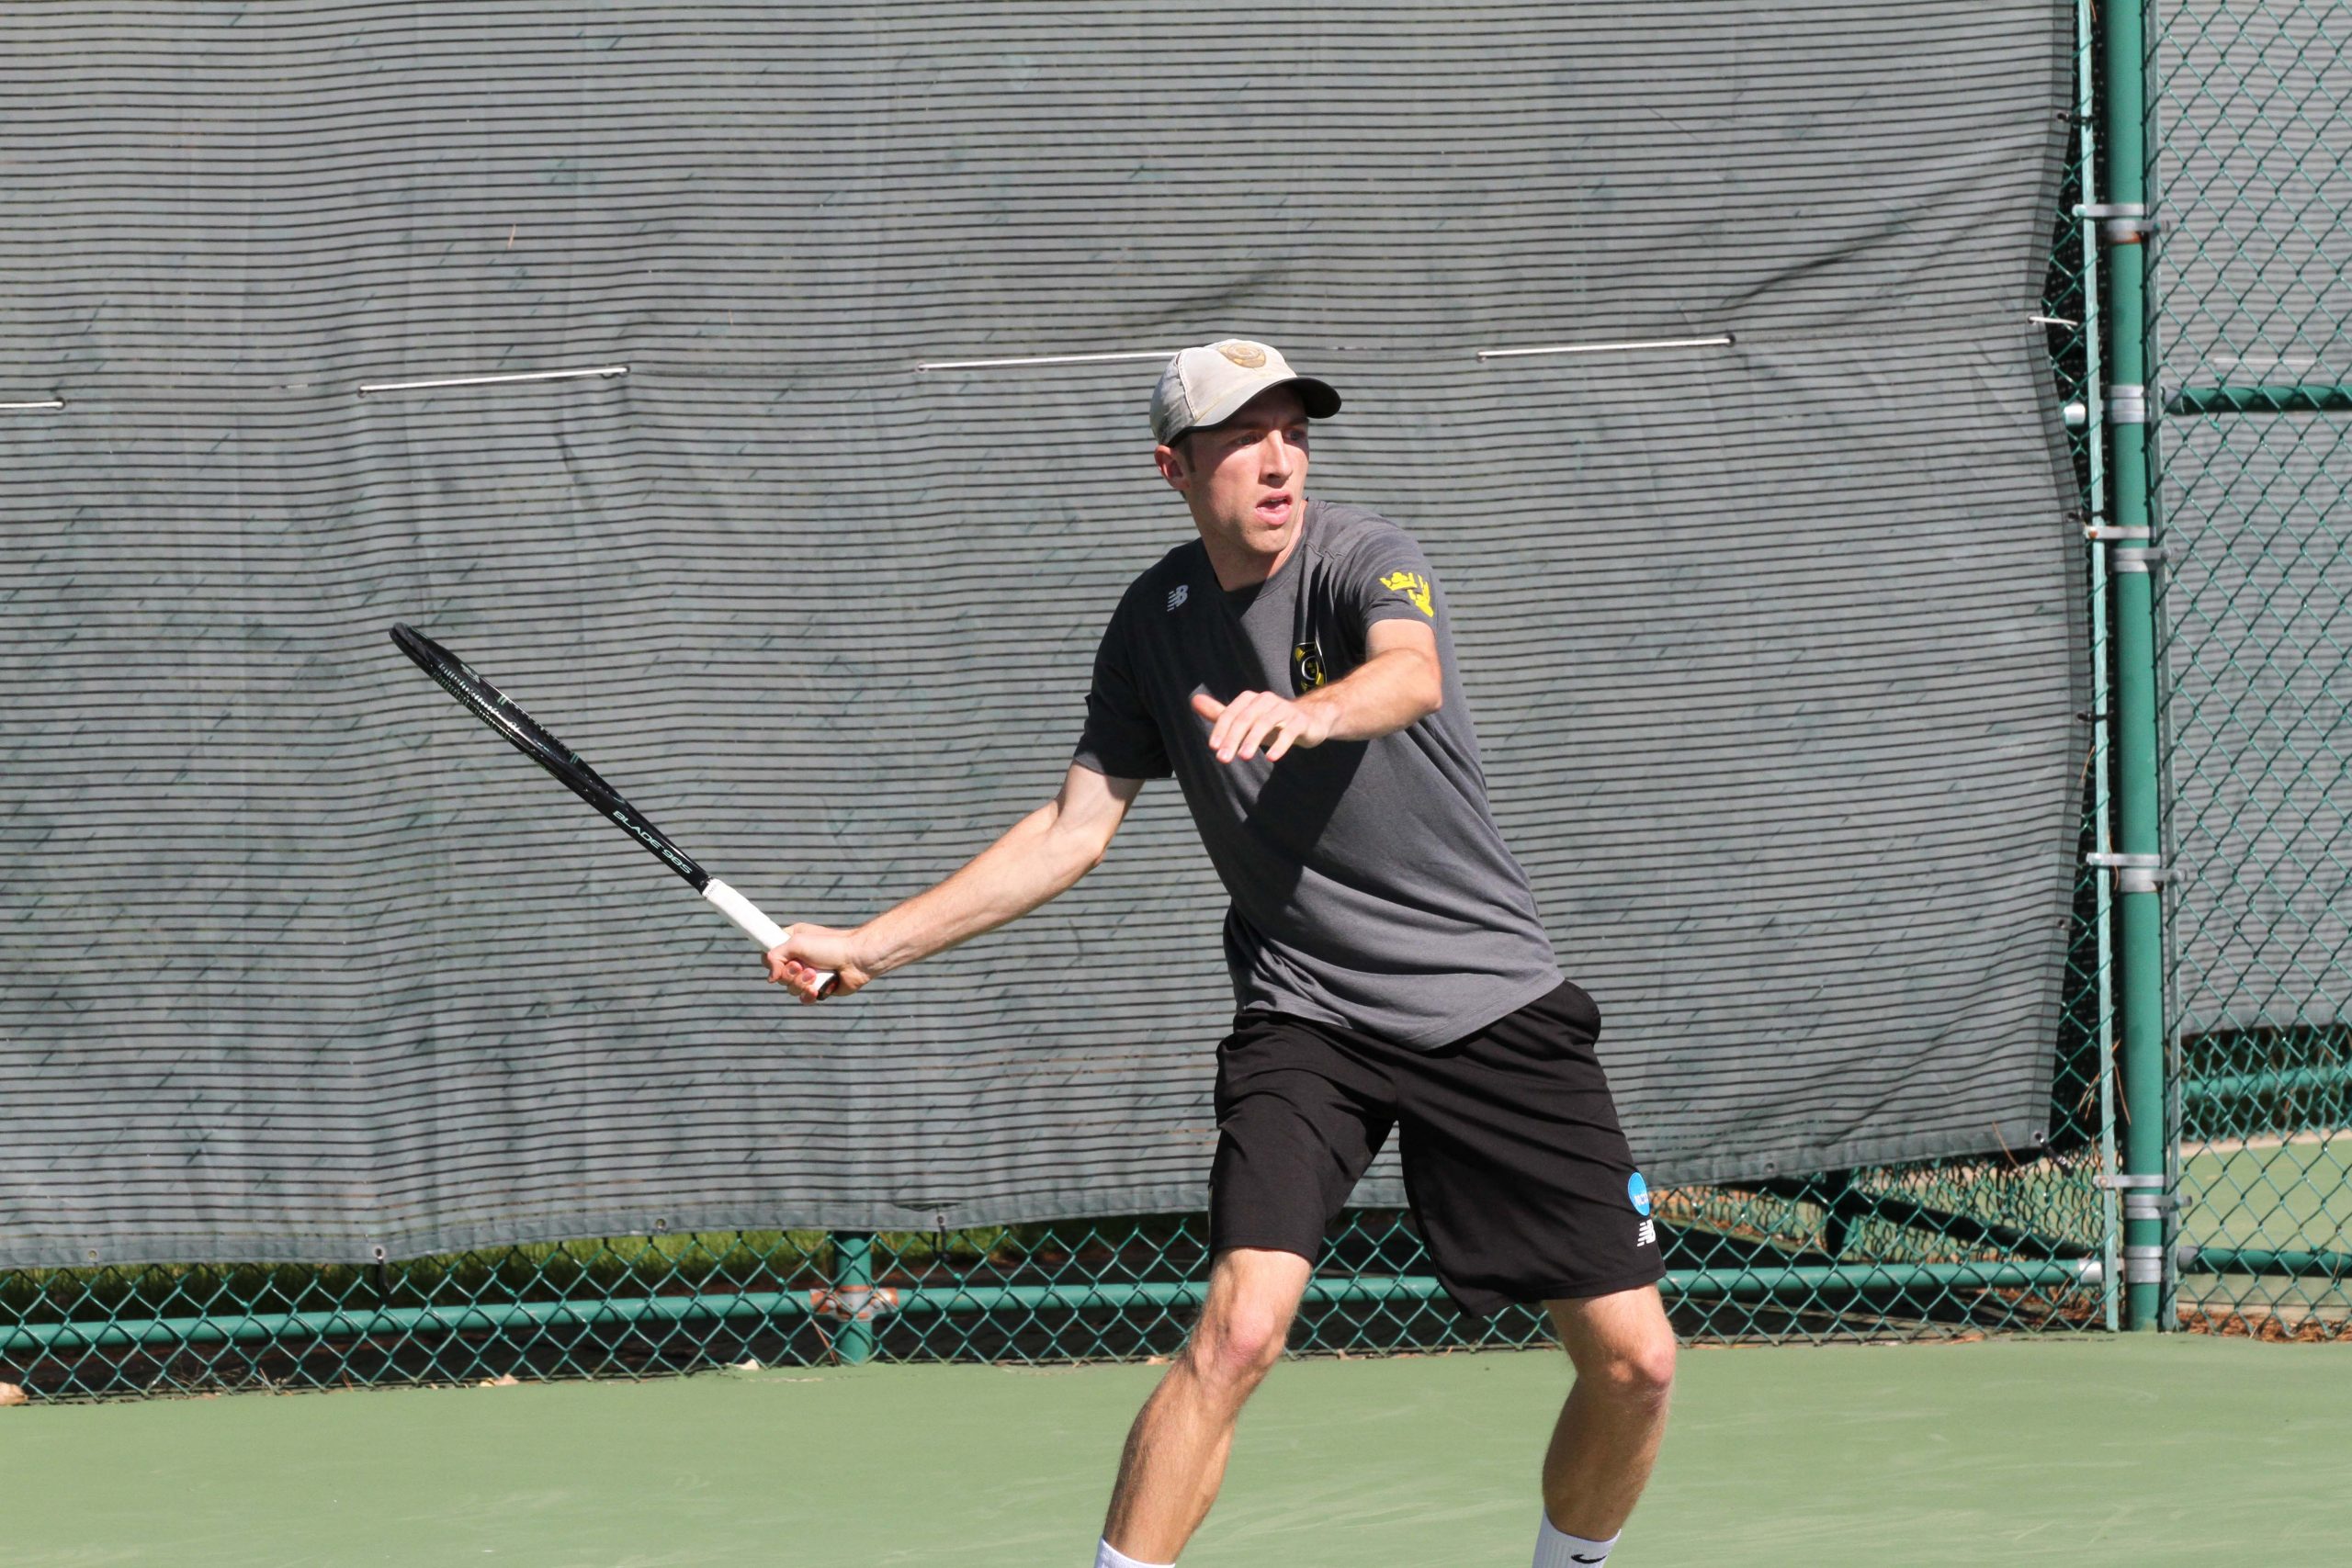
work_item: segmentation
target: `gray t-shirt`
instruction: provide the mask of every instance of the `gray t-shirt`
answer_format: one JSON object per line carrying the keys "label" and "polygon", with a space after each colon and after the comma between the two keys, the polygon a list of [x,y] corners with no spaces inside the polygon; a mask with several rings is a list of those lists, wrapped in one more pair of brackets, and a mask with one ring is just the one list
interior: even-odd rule
{"label": "gray t-shirt", "polygon": [[[1101,642],[1076,763],[1115,778],[1176,777],[1230,900],[1224,941],[1238,1008],[1268,1010],[1338,1024],[1413,1047],[1434,1048],[1471,1033],[1552,989],[1562,980],[1524,874],[1506,848],[1488,807],[1473,723],[1457,676],[1444,597],[1419,546],[1393,524],[1364,509],[1309,500],[1300,541],[1282,568],[1260,586],[1227,593],[1198,539],[1174,549],[1130,585]],[[1349,674],[1365,660],[1368,626],[1388,618],[1417,618],[1432,625],[1444,675],[1440,711],[1385,738],[1293,750],[1281,761],[1217,761],[1205,742],[1212,725],[1190,706],[1196,691],[1225,701],[1248,689],[1295,695]]]}

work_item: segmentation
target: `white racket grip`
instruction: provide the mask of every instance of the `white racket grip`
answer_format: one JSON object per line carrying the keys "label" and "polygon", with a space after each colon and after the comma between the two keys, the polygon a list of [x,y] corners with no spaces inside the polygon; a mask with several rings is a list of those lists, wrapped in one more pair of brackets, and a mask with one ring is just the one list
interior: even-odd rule
{"label": "white racket grip", "polygon": [[[763,952],[781,944],[786,939],[784,931],[746,897],[723,881],[714,878],[707,883],[702,895],[759,944]],[[835,978],[831,972],[819,972],[818,987],[821,990]]]}

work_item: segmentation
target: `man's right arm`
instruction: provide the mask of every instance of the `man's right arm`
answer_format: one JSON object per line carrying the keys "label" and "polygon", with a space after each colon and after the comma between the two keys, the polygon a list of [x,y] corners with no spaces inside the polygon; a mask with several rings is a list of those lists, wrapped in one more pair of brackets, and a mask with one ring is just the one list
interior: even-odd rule
{"label": "man's right arm", "polygon": [[770,980],[791,987],[805,1002],[820,999],[813,988],[818,973],[832,970],[839,978],[823,995],[845,994],[885,974],[1009,922],[1066,891],[1099,863],[1144,781],[1109,776],[1072,764],[1055,800],[1023,818],[976,858],[944,881],[851,931],[797,924],[787,929],[785,942],[766,953]]}

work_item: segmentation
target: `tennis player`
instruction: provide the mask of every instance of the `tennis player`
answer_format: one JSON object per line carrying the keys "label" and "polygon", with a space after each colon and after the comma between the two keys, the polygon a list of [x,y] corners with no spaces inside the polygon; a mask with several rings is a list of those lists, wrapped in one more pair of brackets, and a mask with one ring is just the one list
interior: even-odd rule
{"label": "tennis player", "polygon": [[1663,1272],[1647,1200],[1593,1049],[1600,1019],[1589,996],[1560,975],[1528,882],[1491,818],[1470,716],[1456,676],[1445,593],[1416,542],[1374,512],[1307,497],[1310,424],[1340,412],[1340,395],[1262,344],[1230,339],[1182,351],[1167,366],[1150,405],[1156,463],[1199,531],[1136,579],[1112,617],[1097,654],[1084,730],[1058,795],[944,882],[851,931],[797,924],[767,956],[770,978],[814,1001],[822,971],[837,971],[836,996],[1018,917],[1069,888],[1098,863],[1146,780],[1174,776],[1232,900],[1223,933],[1238,1012],[1217,1054],[1209,1292],[1194,1332],[1130,1430],[1096,1561],[1099,1568],[1171,1564],[1215,1500],[1239,1409],[1279,1357],[1327,1231],[1392,1127],[1400,1128],[1405,1190],[1442,1283],[1470,1312],[1542,1301],[1577,1371],[1544,1460],[1535,1568],[1604,1563],[1650,1472],[1664,1427],[1676,1346],[1655,1284]]}

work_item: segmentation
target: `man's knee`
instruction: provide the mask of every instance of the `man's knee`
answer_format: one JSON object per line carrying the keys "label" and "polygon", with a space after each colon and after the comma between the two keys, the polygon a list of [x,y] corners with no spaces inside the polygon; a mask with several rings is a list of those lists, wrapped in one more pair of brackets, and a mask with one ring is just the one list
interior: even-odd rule
{"label": "man's knee", "polygon": [[1629,1405],[1662,1407],[1670,1394],[1679,1350],[1673,1331],[1654,1290],[1583,1302],[1555,1303],[1555,1316],[1577,1371],[1579,1382],[1591,1384],[1594,1393]]}
{"label": "man's knee", "polygon": [[1236,1249],[1219,1255],[1204,1311],[1185,1353],[1190,1368],[1204,1382],[1237,1397],[1245,1396],[1283,1354],[1288,1330],[1311,1269],[1306,1258],[1263,1249]]}
{"label": "man's knee", "polygon": [[1678,1350],[1672,1331],[1662,1324],[1657,1328],[1611,1344],[1600,1370],[1608,1393],[1627,1404],[1663,1406],[1668,1399],[1674,1379]]}
{"label": "man's knee", "polygon": [[1196,1373],[1216,1385],[1243,1393],[1255,1386],[1282,1357],[1286,1342],[1289,1314],[1266,1303],[1243,1302],[1203,1317],[1186,1351]]}

